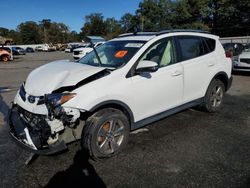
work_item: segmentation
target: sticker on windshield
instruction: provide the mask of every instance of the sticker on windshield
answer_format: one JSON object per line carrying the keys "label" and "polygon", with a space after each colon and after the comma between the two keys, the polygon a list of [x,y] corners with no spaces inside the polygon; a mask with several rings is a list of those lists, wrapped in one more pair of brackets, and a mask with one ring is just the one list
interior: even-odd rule
{"label": "sticker on windshield", "polygon": [[128,43],[124,46],[127,47],[136,48],[140,48],[143,44],[144,43]]}
{"label": "sticker on windshield", "polygon": [[120,50],[122,51],[118,51],[115,55],[116,58],[122,58],[129,52],[125,50]]}

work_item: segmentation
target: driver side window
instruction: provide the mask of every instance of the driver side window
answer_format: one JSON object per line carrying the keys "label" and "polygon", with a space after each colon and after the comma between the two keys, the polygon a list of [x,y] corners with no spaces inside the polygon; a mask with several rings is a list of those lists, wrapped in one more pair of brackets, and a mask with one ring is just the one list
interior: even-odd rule
{"label": "driver side window", "polygon": [[167,66],[171,64],[175,63],[175,59],[174,50],[173,41],[171,38],[167,38],[169,39],[162,40],[156,43],[148,49],[141,59],[140,61],[144,60],[153,61],[157,63],[159,68]]}

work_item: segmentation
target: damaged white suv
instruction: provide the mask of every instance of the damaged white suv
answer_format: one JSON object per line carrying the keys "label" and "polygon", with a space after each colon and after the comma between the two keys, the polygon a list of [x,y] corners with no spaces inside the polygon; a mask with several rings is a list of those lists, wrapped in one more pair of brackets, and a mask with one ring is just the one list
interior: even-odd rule
{"label": "damaged white suv", "polygon": [[231,85],[232,80],[231,75],[231,59],[226,58],[224,49],[216,36],[201,31],[179,30],[171,30],[159,32],[124,34],[106,43],[88,54],[76,63],[65,61],[57,61],[42,66],[31,72],[27,79],[23,84],[15,97],[9,117],[10,132],[15,141],[25,148],[36,154],[52,154],[67,148],[66,143],[81,139],[83,147],[88,149],[92,157],[98,159],[112,156],[121,150],[128,140],[129,132],[174,113],[193,106],[202,104],[207,111],[214,112],[221,108],[225,93]]}

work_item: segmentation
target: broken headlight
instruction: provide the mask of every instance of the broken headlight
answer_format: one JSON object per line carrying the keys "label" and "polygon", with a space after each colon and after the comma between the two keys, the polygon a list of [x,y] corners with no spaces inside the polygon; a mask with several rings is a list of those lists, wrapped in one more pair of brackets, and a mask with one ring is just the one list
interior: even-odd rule
{"label": "broken headlight", "polygon": [[77,95],[74,93],[61,93],[59,94],[46,94],[45,97],[45,101],[46,105],[48,105],[53,108],[56,108],[60,106],[71,99],[75,97]]}

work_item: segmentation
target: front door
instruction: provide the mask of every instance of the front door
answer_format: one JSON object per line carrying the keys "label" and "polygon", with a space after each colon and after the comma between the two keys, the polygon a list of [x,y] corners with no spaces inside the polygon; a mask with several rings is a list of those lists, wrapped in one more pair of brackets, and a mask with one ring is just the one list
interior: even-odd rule
{"label": "front door", "polygon": [[182,100],[183,90],[183,68],[181,64],[176,62],[176,57],[175,46],[172,38],[168,38],[157,42],[149,48],[143,56],[139,61],[139,65],[144,60],[148,60],[153,61],[157,63],[159,68],[156,72],[146,73],[148,72],[138,75],[132,76],[131,80],[132,84],[132,89],[130,94],[134,101],[133,107],[135,122],[142,120],[151,116],[156,115],[167,110],[177,106],[181,104]]}

